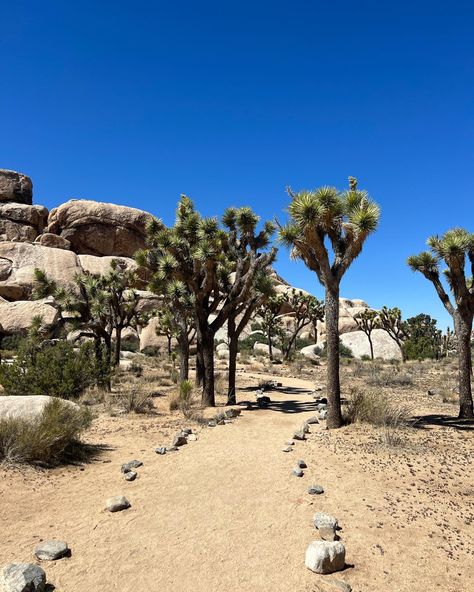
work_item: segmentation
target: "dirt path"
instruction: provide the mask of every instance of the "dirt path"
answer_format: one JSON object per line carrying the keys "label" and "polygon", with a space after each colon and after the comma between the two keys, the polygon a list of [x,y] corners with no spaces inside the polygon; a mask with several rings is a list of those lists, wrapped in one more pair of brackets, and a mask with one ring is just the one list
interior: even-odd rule
{"label": "dirt path", "polygon": [[[406,516],[401,518],[404,531],[400,532],[382,504],[387,476],[353,464],[354,472],[320,425],[315,427],[308,443],[297,443],[293,453],[282,453],[282,445],[314,410],[308,381],[280,378],[285,388],[279,393],[269,393],[275,403],[269,410],[244,411],[235,423],[201,430],[198,441],[189,443],[177,453],[157,456],[153,447],[169,442],[159,440],[159,430],[145,421],[127,430],[116,417],[115,431],[107,424],[107,443],[116,447],[105,455],[106,462],[91,463],[82,470],[75,468],[32,476],[7,472],[0,482],[2,540],[0,548],[0,563],[32,560],[32,551],[39,538],[67,540],[73,552],[72,558],[43,565],[57,592],[189,592],[258,592],[310,592],[329,589],[321,585],[323,579],[304,568],[304,553],[309,541],[318,538],[310,522],[315,510],[331,511],[343,525],[342,539],[347,549],[347,562],[355,567],[325,578],[350,581],[355,591],[422,591],[467,592],[469,575],[458,566],[446,567],[446,558],[427,534],[431,530],[412,528]],[[133,507],[116,515],[102,511],[106,497],[125,493]],[[125,483],[120,472],[120,463],[139,457],[144,463],[135,482]],[[301,480],[289,474],[297,458],[304,458],[309,466]],[[305,492],[313,481],[326,487],[325,495],[313,498]]]}

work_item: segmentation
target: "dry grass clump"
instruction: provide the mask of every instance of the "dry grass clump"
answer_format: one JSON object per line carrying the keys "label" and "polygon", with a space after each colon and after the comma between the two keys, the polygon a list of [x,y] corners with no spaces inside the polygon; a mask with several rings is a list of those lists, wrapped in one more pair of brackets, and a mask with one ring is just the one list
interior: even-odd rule
{"label": "dry grass clump", "polygon": [[348,423],[367,423],[379,427],[386,427],[388,426],[393,428],[406,427],[411,424],[411,413],[407,405],[398,401],[393,397],[385,395],[379,392],[367,391],[356,389],[352,389],[348,403],[345,409],[345,417]]}
{"label": "dry grass clump", "polygon": [[187,418],[191,412],[192,399],[194,388],[192,382],[188,380],[184,380],[179,384],[179,389],[170,396],[169,405],[170,411],[180,410]]}
{"label": "dry grass clump", "polygon": [[113,396],[113,400],[117,403],[121,410],[126,413],[133,413],[142,414],[151,413],[154,409],[152,393],[145,389],[140,384],[132,384],[126,387],[122,387],[121,392]]}
{"label": "dry grass clump", "polygon": [[9,419],[0,419],[0,460],[12,463],[24,463],[39,464],[49,466],[63,462],[76,460],[83,457],[83,452],[79,437],[90,426],[92,418],[90,411],[84,408],[76,408],[58,399],[53,399],[45,408],[39,420]]}

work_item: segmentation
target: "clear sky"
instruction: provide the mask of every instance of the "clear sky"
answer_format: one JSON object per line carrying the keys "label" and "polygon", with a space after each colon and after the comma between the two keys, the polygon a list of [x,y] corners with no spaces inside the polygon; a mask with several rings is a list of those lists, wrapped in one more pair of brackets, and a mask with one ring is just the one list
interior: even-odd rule
{"label": "clear sky", "polygon": [[[147,209],[170,224],[179,193],[190,195],[203,215],[220,214],[228,205],[250,205],[264,218],[283,218],[288,199],[284,186],[300,189],[329,184],[344,188],[350,174],[382,205],[382,224],[342,282],[343,296],[366,299],[372,307],[399,306],[407,317],[425,311],[446,325],[449,319],[428,281],[406,268],[406,256],[423,249],[426,237],[460,224],[474,232],[473,197],[474,169],[474,6],[471,2],[285,1],[88,1],[83,2],[0,0],[3,24],[0,31],[1,72],[0,105],[1,122],[0,167],[19,170],[33,177],[35,202],[52,207],[72,197],[108,201]],[[293,284],[323,295],[314,275],[281,251],[276,270]]]}

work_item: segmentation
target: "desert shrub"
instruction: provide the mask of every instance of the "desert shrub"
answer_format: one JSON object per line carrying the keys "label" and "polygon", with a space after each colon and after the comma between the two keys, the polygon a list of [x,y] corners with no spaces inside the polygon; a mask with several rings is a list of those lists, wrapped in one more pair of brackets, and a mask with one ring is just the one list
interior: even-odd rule
{"label": "desert shrub", "polygon": [[371,359],[370,355],[366,354],[364,354],[359,358],[363,361],[371,361]]}
{"label": "desert shrub", "polygon": [[408,407],[394,398],[378,392],[365,391],[357,389],[352,389],[350,395],[348,403],[345,408],[345,418],[348,423],[368,423],[375,426],[396,428],[408,426],[410,423],[411,414]]}
{"label": "desert shrub", "polygon": [[143,374],[143,366],[137,362],[136,361],[132,361],[127,370],[131,373],[136,377],[138,378],[142,376]]}
{"label": "desert shrub", "polygon": [[[354,356],[352,350],[347,346],[342,343],[342,341],[339,341],[339,352],[341,358],[353,358]],[[323,357],[327,357],[327,342],[325,342],[323,346],[317,346],[314,351],[317,356]]]}
{"label": "desert shrub", "polygon": [[414,382],[413,376],[407,372],[396,369],[396,367],[389,370],[384,370],[378,366],[374,366],[370,377],[367,381],[369,385],[373,386],[386,387],[390,386],[407,387],[412,386]]}
{"label": "desert shrub", "polygon": [[46,465],[52,465],[69,460],[74,460],[80,453],[80,436],[91,424],[91,415],[89,411],[83,408],[77,408],[58,399],[54,399],[47,404],[41,417],[37,421],[9,418],[0,419],[0,460],[15,463],[34,463]]}
{"label": "desert shrub", "polygon": [[179,384],[179,389],[170,396],[169,405],[170,411],[181,410],[186,416],[190,411],[192,401],[192,397],[194,388],[192,382],[188,380],[184,380]]}
{"label": "desert shrub", "polygon": [[0,382],[4,388],[6,395],[47,395],[67,399],[77,399],[86,388],[96,382],[97,376],[97,371],[91,343],[86,343],[77,348],[67,342],[62,341],[39,350],[28,342],[21,345],[16,359],[10,364],[0,363]]}
{"label": "desert shrub", "polygon": [[25,340],[25,337],[19,334],[14,335],[8,335],[1,338],[0,343],[0,349],[8,351],[17,351]]}
{"label": "desert shrub", "polygon": [[130,340],[126,340],[121,342],[121,351],[128,352],[137,353],[139,350],[139,343],[136,341]]}
{"label": "desert shrub", "polygon": [[137,385],[128,385],[122,389],[122,391],[114,397],[115,400],[123,411],[126,413],[131,413],[144,414],[152,412],[154,408],[152,394],[144,390]]}
{"label": "desert shrub", "polygon": [[268,342],[267,338],[262,334],[256,333],[249,336],[244,339],[240,340],[238,347],[239,352],[252,352],[255,343],[262,343],[267,344]]}
{"label": "desert shrub", "polygon": [[159,356],[161,348],[157,346],[147,346],[140,352],[143,354],[150,357],[155,357]]}

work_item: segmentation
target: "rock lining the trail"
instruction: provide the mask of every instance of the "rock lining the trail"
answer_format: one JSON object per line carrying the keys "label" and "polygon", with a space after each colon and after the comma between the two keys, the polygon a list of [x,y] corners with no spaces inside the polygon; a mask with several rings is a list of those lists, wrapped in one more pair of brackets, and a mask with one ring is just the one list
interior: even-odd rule
{"label": "rock lining the trail", "polygon": [[40,543],[35,549],[34,553],[36,557],[40,560],[47,561],[54,561],[64,557],[67,557],[71,555],[71,552],[66,542],[62,541],[55,540],[51,540]]}
{"label": "rock lining the trail", "polygon": [[46,573],[40,566],[28,563],[13,563],[4,567],[0,581],[2,592],[45,592],[46,578]]}
{"label": "rock lining the trail", "polygon": [[108,511],[113,513],[125,510],[131,507],[131,504],[125,496],[115,496],[110,498],[106,502],[106,508]]}
{"label": "rock lining the trail", "polygon": [[308,569],[318,574],[330,574],[344,569],[345,565],[345,546],[339,541],[332,542],[324,541],[314,541],[307,547],[305,558],[305,564]]}

